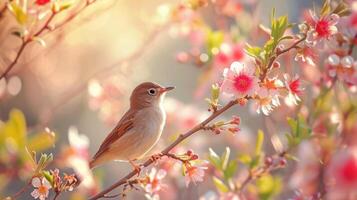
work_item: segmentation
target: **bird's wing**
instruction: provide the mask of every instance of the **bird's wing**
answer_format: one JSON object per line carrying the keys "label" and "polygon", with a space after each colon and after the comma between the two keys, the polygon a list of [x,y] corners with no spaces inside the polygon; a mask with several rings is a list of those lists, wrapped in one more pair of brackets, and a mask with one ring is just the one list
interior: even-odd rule
{"label": "bird's wing", "polygon": [[133,124],[134,114],[136,112],[133,112],[129,110],[130,111],[127,111],[120,121],[119,121],[117,125],[110,133],[105,139],[101,145],[97,153],[94,155],[93,160],[94,160],[101,156],[104,152],[108,150],[110,145],[116,141],[120,138],[131,129],[133,128]]}

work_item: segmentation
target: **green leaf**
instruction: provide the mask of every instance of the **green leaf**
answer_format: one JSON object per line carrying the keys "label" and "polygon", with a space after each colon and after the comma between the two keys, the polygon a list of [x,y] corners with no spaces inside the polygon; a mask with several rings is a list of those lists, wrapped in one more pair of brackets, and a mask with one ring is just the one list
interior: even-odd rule
{"label": "green leaf", "polygon": [[5,146],[5,142],[11,142],[13,148],[15,148],[14,150],[20,151],[25,150],[26,138],[26,123],[25,118],[23,114],[20,110],[14,109],[10,111],[9,118],[9,119],[4,125],[0,126],[0,150],[2,148],[1,147],[6,148]]}
{"label": "green leaf", "polygon": [[255,154],[256,155],[260,155],[262,151],[262,147],[264,139],[264,132],[262,130],[258,130],[256,143]]}
{"label": "green leaf", "polygon": [[221,170],[221,160],[219,156],[215,153],[213,149],[209,148],[209,160],[213,165],[215,168]]}
{"label": "green leaf", "polygon": [[207,51],[210,57],[212,55],[212,51],[213,49],[217,49],[217,51],[224,40],[224,33],[221,31],[215,31],[209,30],[207,34],[206,43]]}
{"label": "green leaf", "polygon": [[41,173],[49,183],[53,186],[53,176],[49,171],[45,170],[41,172]]}
{"label": "green leaf", "polygon": [[41,132],[43,133],[39,133],[29,139],[27,147],[32,151],[42,151],[54,146],[55,140],[55,135],[47,132]]}
{"label": "green leaf", "polygon": [[229,160],[230,152],[230,148],[228,147],[226,147],[225,151],[221,157],[221,166],[222,170],[225,170],[227,167]]}
{"label": "green leaf", "polygon": [[18,1],[12,1],[8,6],[9,10],[12,12],[15,17],[17,21],[20,25],[25,25],[27,21],[28,17],[27,18],[26,10],[21,7],[21,6],[16,3]]}
{"label": "green leaf", "polygon": [[235,160],[231,160],[228,165],[226,169],[224,171],[224,176],[225,180],[227,180],[233,177],[236,171],[238,166],[238,162]]}
{"label": "green leaf", "polygon": [[261,200],[266,200],[273,199],[273,196],[279,193],[281,190],[282,185],[281,180],[280,178],[275,178],[272,176],[268,174],[259,178],[256,183],[258,190],[259,196]]}
{"label": "green leaf", "polygon": [[245,52],[252,57],[260,59],[261,54],[263,50],[262,48],[256,46],[252,46],[247,43],[246,44]]}
{"label": "green leaf", "polygon": [[250,164],[252,161],[252,157],[250,155],[246,154],[243,154],[239,156],[238,159],[239,161],[246,165],[250,165]]}
{"label": "green leaf", "polygon": [[212,179],[215,186],[216,186],[217,190],[223,193],[225,193],[229,192],[229,190],[227,186],[219,179],[216,177],[214,175]]}

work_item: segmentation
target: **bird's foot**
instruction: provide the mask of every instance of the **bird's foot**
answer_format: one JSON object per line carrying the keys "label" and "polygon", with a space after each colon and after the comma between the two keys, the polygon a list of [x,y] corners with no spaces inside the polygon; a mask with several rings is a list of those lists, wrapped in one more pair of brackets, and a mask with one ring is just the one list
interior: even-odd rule
{"label": "bird's foot", "polygon": [[132,166],[134,171],[136,172],[137,176],[140,176],[141,171],[143,166],[142,165],[138,165],[136,164],[131,160],[129,160],[129,162]]}
{"label": "bird's foot", "polygon": [[158,160],[160,160],[163,155],[162,153],[160,153],[152,155],[150,159],[156,164],[157,164]]}

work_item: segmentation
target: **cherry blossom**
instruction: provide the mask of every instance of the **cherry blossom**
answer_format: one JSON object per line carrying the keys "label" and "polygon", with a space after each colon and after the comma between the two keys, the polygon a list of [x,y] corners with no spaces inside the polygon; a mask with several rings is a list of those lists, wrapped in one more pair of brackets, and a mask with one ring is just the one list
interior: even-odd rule
{"label": "cherry blossom", "polygon": [[338,23],[339,17],[337,14],[332,14],[325,16],[317,17],[314,13],[310,12],[312,20],[310,22],[311,29],[308,31],[306,40],[308,44],[314,45],[319,41],[323,39],[328,39],[332,36],[337,33],[338,29],[337,30],[336,24]]}
{"label": "cherry blossom", "polygon": [[191,181],[192,182],[195,184],[198,182],[202,182],[205,173],[204,169],[205,171],[207,168],[206,166],[200,165],[192,165],[192,163],[187,163],[189,164],[185,164],[185,179],[186,187],[188,187]]}
{"label": "cherry blossom", "polygon": [[63,153],[66,165],[72,167],[79,176],[81,180],[81,186],[82,186],[88,189],[93,189],[95,186],[93,175],[89,167],[88,161],[89,159],[89,140],[86,135],[82,134],[79,134],[77,128],[75,127],[70,127],[68,131],[68,138],[70,146],[65,149]]}
{"label": "cherry blossom", "polygon": [[285,86],[288,90],[287,101],[292,102],[296,105],[299,104],[296,102],[301,101],[301,100],[299,96],[303,90],[301,87],[301,81],[299,77],[297,76],[293,77],[295,78],[289,78],[291,77],[287,74],[284,74],[285,84]]}
{"label": "cherry blossom", "polygon": [[165,177],[167,173],[166,171],[162,169],[158,170],[156,168],[152,168],[148,175],[147,176],[147,181],[145,184],[145,191],[151,194],[159,192],[162,188],[162,185],[161,180]]}
{"label": "cherry blossom", "polygon": [[48,179],[38,177],[34,177],[31,182],[32,186],[36,188],[31,192],[31,196],[35,199],[45,200],[48,196],[49,192],[50,187],[51,189],[51,184],[46,180]]}
{"label": "cherry blossom", "polygon": [[254,71],[253,67],[248,67],[243,64],[239,62],[233,62],[228,70],[228,68],[224,69],[223,75],[224,79],[222,85],[221,84],[221,89],[224,93],[228,95],[237,97],[252,96],[255,92],[258,86],[258,82],[257,78],[253,75]]}

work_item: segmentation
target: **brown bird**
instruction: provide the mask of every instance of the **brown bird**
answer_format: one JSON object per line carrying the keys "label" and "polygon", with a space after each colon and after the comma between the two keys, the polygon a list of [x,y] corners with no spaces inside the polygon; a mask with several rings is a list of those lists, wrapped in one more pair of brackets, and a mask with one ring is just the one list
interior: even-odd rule
{"label": "brown bird", "polygon": [[151,150],[158,141],[162,133],[166,118],[165,111],[163,107],[163,102],[166,92],[175,88],[173,87],[163,87],[155,83],[149,82],[144,82],[137,86],[133,91],[130,98],[130,107],[116,126],[105,139],[102,143],[99,149],[90,162],[90,168],[92,168],[112,160],[129,161],[138,172],[139,174],[140,168],[132,162],[141,158],[150,150]]}

